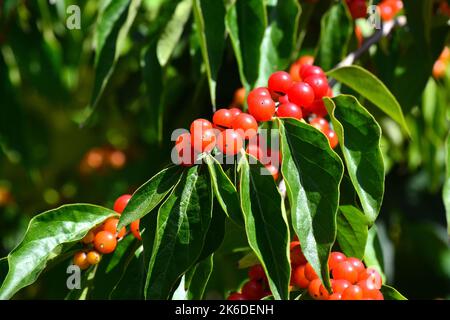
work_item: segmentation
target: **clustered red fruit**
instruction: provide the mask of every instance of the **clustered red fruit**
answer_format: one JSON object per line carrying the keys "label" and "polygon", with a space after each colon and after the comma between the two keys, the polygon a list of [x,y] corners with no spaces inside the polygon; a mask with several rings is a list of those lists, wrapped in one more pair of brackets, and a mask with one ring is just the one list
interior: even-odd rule
{"label": "clustered red fruit", "polygon": [[432,72],[434,78],[437,79],[443,78],[446,72],[447,67],[450,60],[450,51],[448,47],[444,47],[444,48],[441,54],[438,59],[434,64]]}
{"label": "clustered red fruit", "polygon": [[[175,148],[180,164],[189,167],[193,165],[200,153],[212,152],[215,148],[226,156],[234,156],[247,145],[247,152],[261,161],[276,180],[278,179],[278,167],[273,163],[265,161],[265,156],[271,157],[272,151],[258,150],[261,145],[258,134],[258,122],[272,121],[273,117],[302,119],[306,117],[310,119],[327,116],[327,112],[322,97],[329,97],[333,95],[324,72],[320,67],[313,65],[313,56],[304,56],[294,63],[295,67],[291,67],[290,72],[280,71],[275,72],[268,78],[268,87],[257,87],[249,93],[247,98],[248,114],[239,109],[244,104],[245,91],[241,88],[237,90],[234,96],[233,103],[228,109],[224,108],[217,110],[212,117],[212,123],[205,119],[195,119],[190,126],[190,132],[183,133],[176,139]],[[336,134],[327,125],[327,129],[322,131],[328,138],[331,146],[335,148],[338,142]]]}
{"label": "clustered red fruit", "polygon": [[[385,300],[381,291],[382,279],[379,273],[373,268],[366,268],[361,260],[350,257],[346,257],[342,252],[331,252],[328,262],[329,269],[331,273],[331,282],[332,292],[330,293],[322,283],[311,265],[304,256],[299,241],[295,239],[290,244],[291,280],[291,285],[301,289],[307,289],[309,294],[313,299],[320,300]],[[259,300],[271,294],[266,275],[262,266],[258,264],[251,267],[248,273],[249,279],[243,286],[240,292],[233,292],[228,296],[227,300]]]}
{"label": "clustered red fruit", "polygon": [[381,19],[384,21],[389,21],[393,19],[403,8],[403,4],[402,0],[383,0],[379,5],[379,10]]}
{"label": "clustered red fruit", "polygon": [[[126,228],[122,226],[121,230],[117,230],[119,219],[115,218],[109,218],[100,225],[89,231],[81,241],[85,247],[83,250],[76,252],[73,258],[73,264],[78,266],[83,270],[87,269],[89,266],[98,264],[101,259],[101,254],[108,254],[113,252],[116,248],[117,244],[126,234]],[[131,195],[126,194],[121,196],[115,201],[113,209],[120,214],[123,212],[128,203],[131,198]],[[141,240],[139,229],[139,219],[131,223],[130,230],[137,239]]]}
{"label": "clustered red fruit", "polygon": [[366,1],[364,0],[346,0],[347,5],[350,11],[351,15],[353,19],[357,19],[366,17],[367,13],[367,8]]}

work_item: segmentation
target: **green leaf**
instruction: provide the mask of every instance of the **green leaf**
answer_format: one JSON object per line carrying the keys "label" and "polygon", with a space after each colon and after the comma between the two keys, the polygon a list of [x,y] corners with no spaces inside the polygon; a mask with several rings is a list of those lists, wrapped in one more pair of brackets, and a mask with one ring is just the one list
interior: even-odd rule
{"label": "green leaf", "polygon": [[238,65],[241,81],[245,85],[247,92],[254,85],[258,78],[258,73],[261,56],[260,48],[262,43],[267,25],[267,15],[264,0],[238,0],[228,8],[226,16],[226,26],[231,40]]}
{"label": "green leaf", "polygon": [[96,28],[96,42],[95,71],[96,73],[93,92],[90,105],[85,112],[83,122],[88,119],[97,105],[103,92],[114,70],[117,61],[120,55],[128,33],[135,18],[142,0],[115,0],[115,1],[106,1],[99,15],[98,22]]}
{"label": "green leaf", "polygon": [[164,169],[151,178],[151,179],[141,186],[133,195],[120,217],[118,228],[119,229],[144,216],[154,209],[165,197],[179,180],[183,169],[179,166],[171,166],[165,169]]}
{"label": "green leaf", "polygon": [[295,41],[297,37],[298,20],[300,15],[300,7],[298,1],[294,0],[284,0],[280,1],[276,1],[276,5],[268,12],[271,19],[269,26],[265,29],[264,37],[261,44],[261,48],[259,68],[259,75],[255,86],[266,86],[268,79],[273,72],[284,69],[288,66],[289,60],[294,49]]}
{"label": "green leaf", "polygon": [[246,156],[243,154],[239,162],[240,180],[241,207],[244,214],[245,227],[249,244],[257,256],[267,274],[270,288],[275,299],[286,299],[289,297],[288,290],[291,270],[289,262],[289,230],[285,211],[281,196],[276,186],[272,177],[265,172],[263,173],[264,167],[260,164],[250,166]]}
{"label": "green leaf", "polygon": [[253,266],[253,265],[260,264],[260,262],[258,258],[254,252],[252,250],[238,261],[238,268],[241,269],[246,269]]}
{"label": "green leaf", "polygon": [[450,133],[447,137],[446,141],[445,152],[446,158],[445,156],[446,166],[446,176],[444,185],[443,190],[443,199],[446,210],[447,225],[447,229],[449,236],[450,234]]}
{"label": "green leaf", "polygon": [[0,299],[9,299],[20,289],[33,283],[44,269],[49,261],[59,255],[64,244],[79,241],[93,228],[101,223],[107,218],[118,215],[113,211],[99,206],[84,204],[75,204],[71,205],[65,205],[55,209],[47,211],[38,215],[31,219],[27,231],[23,240],[8,256],[8,261],[9,271],[0,288]]}
{"label": "green leaf", "polygon": [[321,21],[320,38],[315,59],[315,64],[321,66],[324,70],[328,70],[334,67],[344,58],[347,53],[348,45],[353,32],[353,22],[347,11],[345,3],[343,1],[339,1],[330,8],[322,18]]}
{"label": "green leaf", "polygon": [[379,272],[382,277],[384,283],[386,281],[386,277],[384,273],[384,259],[381,245],[380,241],[378,237],[376,225],[374,225],[369,229],[364,255],[364,262],[366,267],[370,267],[375,269]]}
{"label": "green leaf", "polygon": [[187,300],[202,300],[207,285],[210,277],[213,270],[213,255],[211,255],[202,260],[189,270],[187,271],[185,279],[185,286],[187,290],[186,295]]}
{"label": "green leaf", "polygon": [[165,66],[169,60],[177,44],[179,43],[184,27],[190,16],[192,5],[192,0],[184,0],[178,3],[172,16],[168,22],[159,38],[157,45],[157,54],[158,60],[161,66]]}
{"label": "green leaf", "polygon": [[383,285],[381,289],[381,291],[383,295],[385,300],[407,300],[407,298],[405,297],[395,289],[392,287],[385,285]]}
{"label": "green leaf", "polygon": [[205,174],[200,172],[199,166],[194,166],[185,171],[179,183],[159,209],[156,233],[145,288],[145,295],[147,299],[168,299],[177,281],[197,260],[202,251],[207,231],[209,227],[212,215],[212,189],[209,177]]}
{"label": "green leaf", "polygon": [[381,128],[373,117],[358,101],[355,97],[346,95],[340,95],[331,99],[328,98],[324,99],[326,106],[332,120],[333,126],[339,138],[341,148],[350,178],[361,202],[364,211],[370,224],[373,224],[380,210],[383,199],[384,191],[384,182],[385,178],[383,158],[380,145],[381,137]]}
{"label": "green leaf", "polygon": [[293,119],[280,120],[281,147],[283,160],[281,170],[285,183],[291,209],[291,217],[294,230],[298,236],[305,256],[325,285],[329,287],[328,257],[336,236],[336,217],[339,200],[339,187],[343,174],[343,165],[341,160],[331,148],[327,139],[321,132],[309,125]]}
{"label": "green leaf", "polygon": [[216,106],[216,83],[219,70],[222,61],[226,35],[225,28],[225,18],[226,12],[223,0],[194,0],[194,15],[197,26],[197,31],[200,41],[200,45],[207,73],[211,99],[212,105]]}
{"label": "green leaf", "polygon": [[397,100],[385,85],[373,74],[361,67],[353,65],[351,66],[340,67],[327,72],[327,74],[351,88],[366,98],[394,120],[409,134],[409,130],[406,123],[402,110]]}
{"label": "green leaf", "polygon": [[239,204],[239,199],[238,194],[236,188],[224,171],[218,160],[209,155],[205,158],[205,162],[207,163],[212,185],[214,190],[215,196],[218,202],[227,216],[237,224],[242,226],[243,220],[242,213]]}
{"label": "green leaf", "polygon": [[368,227],[367,220],[363,213],[355,207],[346,205],[347,206],[340,206],[337,218],[337,239],[340,247],[345,255],[362,259],[364,255],[368,234]]}

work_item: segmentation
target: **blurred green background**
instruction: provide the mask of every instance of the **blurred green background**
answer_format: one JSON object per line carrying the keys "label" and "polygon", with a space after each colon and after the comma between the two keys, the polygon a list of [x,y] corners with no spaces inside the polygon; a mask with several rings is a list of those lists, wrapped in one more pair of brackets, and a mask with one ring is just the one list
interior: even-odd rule
{"label": "blurred green background", "polygon": [[[86,106],[90,104],[95,78],[95,26],[101,1],[78,1],[56,0],[54,6],[45,0],[19,1],[3,0],[0,4],[0,256],[6,256],[21,239],[32,216],[65,203],[86,202],[112,207],[114,199],[124,193],[130,193],[170,161],[171,133],[176,128],[187,127],[195,117],[211,117],[212,109],[206,72],[192,14],[188,16],[168,64],[161,69],[163,79],[161,88],[148,88],[152,83],[148,78],[161,76],[151,69],[149,74],[142,69],[146,48],[160,36],[179,1],[143,0],[121,52],[113,73],[99,102],[91,116],[85,122]],[[383,130],[383,150],[387,171],[385,199],[377,225],[380,245],[384,253],[384,266],[388,281],[408,298],[450,298],[450,253],[445,210],[442,198],[442,189],[445,178],[445,143],[449,130],[450,108],[450,70],[440,79],[432,78],[432,67],[448,39],[448,28],[438,24],[440,17],[430,27],[430,51],[425,54],[416,32],[421,32],[420,20],[409,28],[399,28],[363,55],[359,62],[383,80],[401,102],[411,133],[410,140],[393,121],[378,113],[366,102],[369,110],[373,111]],[[227,291],[236,289],[246,276],[246,270],[237,269],[237,262],[245,253],[233,249],[247,246],[242,231],[228,225],[227,236],[217,257],[218,262],[207,291],[209,298],[222,298]],[[314,54],[319,40],[321,19],[334,1],[322,1],[313,5],[301,1],[303,12],[300,18],[299,45],[285,64],[278,66],[282,70],[303,54]],[[234,91],[242,86],[231,42],[227,38],[217,79],[217,107],[226,107],[232,102]],[[17,298],[58,298],[65,287],[65,270],[62,266],[46,273],[40,281],[18,294]],[[81,30],[66,29],[67,7],[76,3],[81,9]],[[357,40],[353,35],[347,51],[357,48]],[[414,19],[417,8],[412,5],[409,18]],[[438,9],[433,7],[433,14],[440,16]],[[162,90],[157,96],[152,89]]]}

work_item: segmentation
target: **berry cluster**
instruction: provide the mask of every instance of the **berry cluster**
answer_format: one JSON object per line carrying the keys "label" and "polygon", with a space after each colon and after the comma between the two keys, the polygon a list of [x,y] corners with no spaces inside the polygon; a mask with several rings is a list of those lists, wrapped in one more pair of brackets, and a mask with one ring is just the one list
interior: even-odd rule
{"label": "berry cluster", "polygon": [[269,78],[267,87],[258,87],[251,91],[247,96],[248,113],[243,112],[240,108],[245,100],[245,90],[240,89],[234,94],[233,105],[229,108],[218,109],[214,114],[211,122],[205,119],[197,119],[191,123],[190,131],[179,135],[176,141],[175,146],[179,162],[182,166],[192,166],[200,153],[212,152],[215,148],[226,156],[235,156],[247,143],[247,152],[259,159],[273,175],[275,179],[278,175],[278,170],[270,161],[263,162],[263,155],[267,155],[273,159],[273,153],[279,154],[279,150],[258,150],[263,143],[258,135],[258,122],[270,121],[274,117],[284,118],[288,117],[300,120],[308,116],[311,124],[318,128],[328,137],[331,147],[335,148],[338,142],[336,134],[331,130],[327,121],[323,119],[327,112],[322,97],[330,97],[334,94],[328,84],[325,74],[321,68],[313,65],[313,58],[309,56],[300,58],[288,72],[278,71],[272,74]]}
{"label": "berry cluster", "polygon": [[[98,264],[101,259],[101,254],[108,254],[113,252],[116,248],[117,244],[126,234],[126,228],[122,226],[122,229],[117,230],[119,219],[115,218],[109,218],[101,225],[89,231],[85,237],[81,241],[86,248],[77,252],[73,258],[73,264],[76,265],[83,270],[87,269],[89,266]],[[120,214],[123,212],[131,197],[132,196],[126,194],[121,196],[115,201],[113,209]],[[130,230],[137,239],[141,240],[139,225],[140,220],[136,220],[130,224]]]}
{"label": "berry cluster", "polygon": [[380,16],[383,21],[389,21],[393,19],[403,8],[403,4],[402,0],[383,0],[379,5]]}
{"label": "berry cluster", "polygon": [[346,0],[347,5],[350,11],[351,15],[354,20],[357,19],[366,17],[367,13],[367,6],[365,0]]}
{"label": "berry cluster", "polygon": [[438,59],[434,64],[432,72],[434,78],[439,79],[444,77],[446,72],[447,67],[450,60],[450,50],[448,47],[444,47],[444,48],[441,54]]}
{"label": "berry cluster", "polygon": [[251,267],[248,273],[249,279],[242,287],[241,292],[233,292],[228,296],[227,300],[259,300],[267,296],[271,296],[271,292],[269,288],[268,280],[265,274],[264,270],[262,266],[258,264]]}

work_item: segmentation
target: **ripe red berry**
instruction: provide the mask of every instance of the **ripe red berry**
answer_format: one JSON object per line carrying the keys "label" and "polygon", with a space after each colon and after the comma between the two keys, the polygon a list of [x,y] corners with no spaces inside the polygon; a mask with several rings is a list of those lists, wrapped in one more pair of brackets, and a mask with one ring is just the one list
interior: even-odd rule
{"label": "ripe red berry", "polygon": [[355,268],[352,263],[347,261],[343,261],[333,268],[332,273],[333,279],[337,280],[341,279],[346,280],[353,284],[357,282],[358,278],[358,274]]}
{"label": "ripe red berry", "polygon": [[248,104],[248,110],[251,115],[258,121],[267,121],[271,120],[274,114],[276,109],[276,105],[271,96],[257,96],[250,99],[249,95]]}
{"label": "ripe red berry", "polygon": [[310,85],[307,84],[303,82],[298,82],[291,86],[291,87],[288,91],[288,96],[289,100],[299,106],[304,107],[308,107],[313,103],[314,99],[314,92]]}
{"label": "ripe red berry", "polygon": [[349,281],[341,279],[342,280],[332,279],[331,280],[332,289],[333,293],[341,293],[346,289],[351,286],[351,283]]}
{"label": "ripe red berry", "polygon": [[200,132],[196,134],[201,134],[201,132],[208,129],[212,129],[213,126],[212,126],[211,122],[205,119],[200,119],[202,118],[194,120],[191,124],[190,129],[191,136],[192,135],[194,135],[197,131]]}
{"label": "ripe red berry", "polygon": [[241,113],[241,114],[237,116],[234,120],[232,124],[233,129],[237,131],[242,137],[246,139],[250,139],[251,138],[257,134],[258,127],[258,123],[252,115],[245,113]]}
{"label": "ripe red berry", "polygon": [[289,89],[293,82],[291,77],[288,72],[282,71],[279,71],[275,72],[269,77],[268,82],[268,87],[270,90],[275,92],[279,94],[281,93],[286,94],[288,89]]}
{"label": "ripe red berry", "polygon": [[351,2],[350,1],[349,8],[353,19],[357,19],[366,17],[367,13],[367,6],[365,2],[365,0],[355,0]]}
{"label": "ripe red berry", "polygon": [[226,155],[235,155],[242,149],[243,145],[243,140],[242,138],[235,130],[231,129],[227,129],[221,132],[220,132],[217,138],[217,147],[220,151]]}
{"label": "ripe red berry", "polygon": [[310,85],[314,92],[315,99],[318,99],[324,97],[328,92],[329,87],[327,79],[325,77],[316,75],[312,75],[303,80],[305,81],[304,82]]}
{"label": "ripe red berry", "polygon": [[342,300],[342,294],[340,293],[334,293],[330,295],[328,299],[329,300]]}
{"label": "ripe red berry", "polygon": [[132,196],[128,194],[125,194],[116,199],[116,200],[113,207],[114,211],[119,212],[117,213],[122,213],[127,205]]}
{"label": "ripe red berry", "polygon": [[379,8],[380,16],[383,21],[389,21],[393,19],[395,15],[395,12],[392,6],[391,6],[387,3],[382,3],[377,7]]}
{"label": "ripe red berry", "polygon": [[211,128],[207,129],[201,130],[196,130],[192,133],[191,131],[191,143],[195,151],[200,152],[210,152],[215,146],[216,142],[216,138],[215,131]]}
{"label": "ripe red berry", "polygon": [[328,262],[330,272],[331,271],[341,262],[346,260],[346,257],[343,253],[339,252],[331,252]]}
{"label": "ripe red berry", "polygon": [[94,241],[94,246],[97,251],[101,253],[106,254],[113,252],[115,250],[117,243],[116,237],[111,232],[105,231],[100,231],[100,232],[96,234]]}
{"label": "ripe red berry", "polygon": [[364,270],[365,271],[359,273],[358,280],[361,281],[365,281],[368,287],[372,289],[381,289],[382,284],[382,280],[381,276],[375,269],[371,268],[368,268]]}
{"label": "ripe red berry", "polygon": [[288,117],[299,119],[299,120],[302,119],[302,111],[300,107],[293,103],[286,103],[278,106],[278,108],[276,112],[277,116],[281,118]]}
{"label": "ripe red berry", "polygon": [[290,245],[290,260],[293,265],[299,265],[306,264],[307,262],[306,258],[305,258],[301,249],[300,242],[298,241],[292,241]]}
{"label": "ripe red berry", "polygon": [[263,280],[266,276],[263,268],[262,265],[258,264],[251,267],[248,272],[248,277],[249,275],[250,280]]}
{"label": "ripe red berry", "polygon": [[314,57],[310,55],[304,55],[297,60],[300,65],[313,65],[314,61]]}
{"label": "ripe red berry", "polygon": [[325,134],[327,137],[329,141],[331,148],[333,149],[337,146],[339,141],[338,142],[338,137],[334,131],[332,130],[328,130]]}
{"label": "ripe red berry", "polygon": [[277,181],[279,176],[279,171],[277,167],[271,164],[267,164],[266,166],[265,164],[265,169],[270,173],[275,181]]}
{"label": "ripe red berry", "polygon": [[229,111],[231,112],[232,116],[232,121],[240,114],[242,113],[242,110],[238,108],[230,108]]}
{"label": "ripe red berry", "polygon": [[298,266],[293,268],[293,272],[292,275],[293,279],[293,283],[298,287],[304,289],[308,288],[310,281],[306,278],[305,273],[305,265],[300,265]]}
{"label": "ripe red berry", "polygon": [[363,298],[363,292],[361,288],[357,285],[352,285],[350,286],[342,292],[342,300],[362,300]]}
{"label": "ripe red berry", "polygon": [[316,117],[310,120],[310,125],[316,128],[323,133],[328,131],[329,129],[329,125],[328,121],[321,117]]}
{"label": "ripe red berry", "polygon": [[93,250],[89,252],[88,251],[87,258],[87,262],[91,265],[95,265],[99,263],[101,259],[101,256],[97,251]]}
{"label": "ripe red berry", "polygon": [[236,293],[231,293],[227,299],[228,300],[248,300],[248,298],[244,295],[241,293],[234,292]]}
{"label": "ripe red berry", "polygon": [[260,146],[258,142],[253,142],[254,138],[252,138],[249,143],[246,149],[246,153],[247,153],[252,156],[259,160],[262,164],[268,164],[269,162],[269,157],[266,150]]}
{"label": "ripe red berry", "polygon": [[195,161],[196,158],[196,154],[191,143],[192,139],[191,134],[189,133],[184,133],[179,136],[178,137],[176,141],[175,147],[178,154],[178,158],[181,165],[186,166],[188,167],[193,165]]}
{"label": "ripe red berry", "polygon": [[289,71],[290,76],[293,81],[301,81],[300,74],[301,65],[298,61],[291,64]]}
{"label": "ripe red berry", "polygon": [[136,239],[141,240],[141,236],[139,228],[140,223],[140,219],[138,219],[134,221],[130,224],[130,230]]}
{"label": "ripe red berry", "polygon": [[242,290],[242,294],[248,298],[250,300],[258,300],[264,297],[264,289],[262,285],[259,281],[251,280],[250,280],[243,286]]}
{"label": "ripe red berry", "polygon": [[320,279],[315,279],[310,282],[310,283],[308,287],[308,292],[311,297],[317,300],[327,300],[329,296],[328,292],[321,282]]}
{"label": "ripe red berry", "polygon": [[73,258],[73,264],[78,266],[81,270],[83,270],[87,269],[90,265],[88,261],[87,260],[87,256],[86,252],[82,251],[76,252]]}
{"label": "ripe red berry", "polygon": [[115,218],[109,218],[104,222],[103,229],[105,231],[107,231],[111,233],[117,237],[119,239],[123,238],[126,232],[126,228],[124,227],[121,228],[120,232],[117,232],[117,226],[119,222],[119,219]]}
{"label": "ripe red berry", "polygon": [[318,276],[317,274],[310,263],[307,263],[305,266],[305,276],[308,280],[313,281],[313,280],[318,278]]}
{"label": "ripe red berry", "polygon": [[87,244],[92,243],[94,239],[95,235],[95,234],[91,229],[81,241],[83,242],[81,243]]}
{"label": "ripe red berry", "polygon": [[315,114],[319,117],[325,117],[328,113],[324,103],[322,99],[317,99],[313,101],[313,102],[307,109],[310,113],[314,113]]}
{"label": "ripe red berry", "polygon": [[245,98],[246,94],[245,88],[242,87],[242,88],[237,89],[234,94],[233,99],[233,105],[239,106],[243,106],[245,102]]}
{"label": "ripe red berry", "polygon": [[354,267],[358,274],[358,275],[362,272],[364,272],[365,268],[365,267],[362,261],[359,259],[353,257],[349,257],[348,259],[347,257],[347,261],[351,263]]}
{"label": "ripe red berry", "polygon": [[278,101],[279,101],[280,104],[284,104],[289,103],[289,99],[287,95],[288,94],[281,96],[280,96]]}
{"label": "ripe red berry", "polygon": [[302,65],[300,69],[300,77],[301,79],[305,79],[309,77],[310,76],[316,75],[320,76],[325,77],[325,74],[321,68],[317,66],[309,65]]}
{"label": "ripe red berry", "polygon": [[219,109],[214,113],[213,117],[213,121],[214,125],[221,127],[227,128],[231,128],[231,125],[234,117],[230,109]]}

